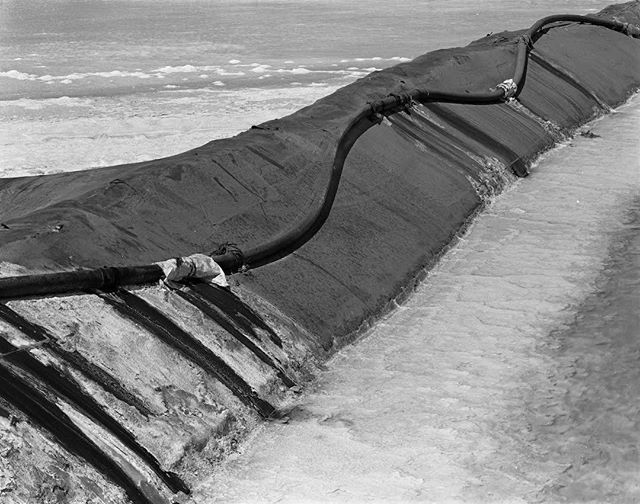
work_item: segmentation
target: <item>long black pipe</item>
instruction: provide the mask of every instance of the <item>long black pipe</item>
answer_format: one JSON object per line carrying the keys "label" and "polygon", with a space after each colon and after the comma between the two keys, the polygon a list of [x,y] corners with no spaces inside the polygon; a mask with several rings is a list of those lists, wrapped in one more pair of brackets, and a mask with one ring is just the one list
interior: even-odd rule
{"label": "long black pipe", "polygon": [[[290,254],[310,240],[322,226],[328,217],[334,201],[341,177],[344,164],[349,153],[356,140],[370,128],[379,123],[383,116],[388,116],[406,109],[413,102],[425,103],[430,102],[439,102],[483,105],[500,103],[509,97],[507,90],[499,87],[486,93],[456,93],[415,89],[401,95],[394,95],[375,102],[364,108],[347,127],[339,141],[333,163],[331,176],[318,211],[309,215],[294,227],[270,240],[243,253],[243,264],[238,264],[239,254],[228,254],[212,257],[226,271],[233,272],[242,267],[255,268],[277,260]],[[640,28],[621,22],[577,15],[556,15],[543,18],[532,25],[518,40],[517,54],[513,80],[518,91],[525,74],[528,53],[544,27],[550,24],[562,21],[586,23],[604,27],[629,34],[636,38],[640,37]]]}
{"label": "long black pipe", "polygon": [[0,300],[17,299],[19,298],[84,291],[93,289],[106,290],[112,290],[121,285],[136,285],[153,283],[163,278],[163,271],[157,264],[136,266],[116,267],[72,271],[66,272],[16,276],[0,278]]}
{"label": "long black pipe", "polygon": [[[334,202],[346,158],[358,138],[374,125],[379,124],[382,118],[407,109],[414,102],[424,103],[434,102],[470,104],[491,104],[500,103],[519,92],[525,73],[529,51],[548,25],[560,22],[573,22],[598,26],[620,32],[635,38],[640,38],[640,27],[622,22],[589,16],[571,15],[553,15],[538,20],[519,38],[513,80],[515,87],[511,90],[499,86],[494,90],[482,93],[455,93],[424,89],[415,89],[401,95],[393,95],[369,104],[361,110],[349,124],[339,139],[332,167],[331,176],[318,209],[291,228],[268,241],[240,253],[236,250],[211,256],[226,273],[234,273],[245,268],[254,268],[273,262],[290,254],[310,240],[323,225],[328,217]],[[163,271],[156,264],[139,266],[106,268],[59,273],[0,278],[0,299],[7,299],[84,291],[92,289],[109,290],[119,286],[153,283],[163,278]]]}

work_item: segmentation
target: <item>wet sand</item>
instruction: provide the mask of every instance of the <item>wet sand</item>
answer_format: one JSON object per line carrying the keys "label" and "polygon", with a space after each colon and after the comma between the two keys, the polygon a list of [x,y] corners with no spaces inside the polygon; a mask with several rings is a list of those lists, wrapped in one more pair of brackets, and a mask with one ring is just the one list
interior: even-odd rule
{"label": "wet sand", "polygon": [[565,327],[551,334],[547,352],[558,363],[548,379],[554,385],[555,395],[563,397],[561,402],[546,404],[544,391],[537,390],[532,394],[531,403],[540,406],[538,416],[543,415],[547,420],[538,426],[536,444],[547,446],[551,459],[567,464],[566,470],[541,493],[545,499],[578,502],[598,501],[621,502],[637,502],[640,484],[639,467],[640,423],[640,339],[640,196],[632,205],[610,247],[610,253],[596,282],[596,290],[580,304],[573,320]]}
{"label": "wet sand", "polygon": [[439,264],[411,298],[356,345],[340,352],[329,364],[314,390],[290,413],[289,424],[271,424],[259,430],[241,452],[196,491],[196,502],[637,502],[640,497],[640,461],[638,457],[638,300],[640,295],[639,268],[638,198],[640,194],[637,133],[640,116],[640,101],[636,98],[633,104],[591,126],[594,135],[578,136],[566,147],[552,151],[533,171],[533,175],[497,198]]}

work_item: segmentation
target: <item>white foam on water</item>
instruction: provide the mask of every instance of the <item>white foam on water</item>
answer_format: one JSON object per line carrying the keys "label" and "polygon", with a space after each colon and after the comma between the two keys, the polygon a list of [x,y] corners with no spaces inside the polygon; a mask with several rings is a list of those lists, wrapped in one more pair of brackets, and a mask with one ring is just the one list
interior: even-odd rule
{"label": "white foam on water", "polygon": [[[59,75],[46,74],[40,75],[24,72],[14,69],[0,72],[0,77],[21,81],[40,82],[47,84],[57,83],[68,84],[90,78],[116,79],[163,79],[169,76],[180,74],[200,74],[204,72],[214,72],[219,75],[226,76],[245,76],[246,72],[227,68],[217,65],[201,65],[186,64],[182,65],[167,65],[144,71],[138,69],[134,71],[126,70],[117,70],[86,72],[76,72]],[[272,65],[264,63],[241,64],[240,60],[230,60],[229,64],[233,67],[247,67],[254,73],[263,73],[270,71],[281,73],[302,74],[316,73],[337,74],[345,73],[345,70],[310,69],[303,66],[292,68],[281,68],[273,69]],[[409,58],[399,57],[385,58],[377,57],[365,58],[343,59],[341,63],[353,61],[361,62],[370,61],[385,61],[391,63],[409,61]],[[289,60],[284,63],[293,65],[293,61]],[[325,66],[338,66],[334,62]],[[370,67],[369,71],[374,68],[378,70],[378,67]]]}
{"label": "white foam on water", "polygon": [[[580,455],[598,434],[597,429],[581,429],[581,419],[570,415],[580,404],[564,405],[568,389],[558,384],[576,370],[572,357],[561,355],[555,333],[571,324],[584,300],[593,294],[615,238],[625,228],[629,206],[640,199],[640,145],[637,134],[640,123],[640,98],[630,104],[589,126],[600,137],[579,136],[545,155],[527,179],[521,180],[493,201],[402,307],[375,326],[365,338],[333,358],[312,392],[302,398],[287,424],[269,423],[253,434],[252,439],[216,473],[197,488],[193,496],[200,502],[291,502],[530,502],[563,487],[553,485],[571,471],[579,486],[591,485],[594,501],[609,501],[612,496],[637,500],[637,476],[640,466],[632,447],[581,463]],[[615,429],[624,446],[636,438],[636,417],[619,413]],[[604,355],[596,334],[584,358],[596,359]],[[607,449],[607,438],[592,450]],[[634,413],[638,408],[619,405]]]}
{"label": "white foam on water", "polygon": [[0,101],[0,110],[4,110],[16,108],[20,108],[28,110],[41,110],[49,106],[66,106],[70,107],[79,106],[89,106],[88,100],[76,98],[63,97],[47,100],[28,99],[24,98],[8,101]]}
{"label": "white foam on water", "polygon": [[[18,80],[29,81],[37,81],[48,82],[59,81],[63,83],[67,83],[92,77],[113,78],[115,77],[148,79],[153,77],[154,75],[148,73],[137,71],[132,72],[130,71],[116,70],[96,72],[74,73],[63,75],[53,75],[47,74],[39,76],[38,75],[21,72],[14,70],[8,70],[10,71],[0,72],[0,77],[5,77]],[[171,69],[157,69],[156,71],[163,73],[171,73]]]}
{"label": "white foam on water", "polygon": [[94,76],[106,78],[123,77],[133,77],[143,79],[148,79],[152,77],[150,74],[138,71],[131,72],[127,71],[115,70],[104,72],[92,72],[85,74],[78,74],[77,78],[81,78],[89,76]]}
{"label": "white foam on water", "polygon": [[6,71],[0,72],[0,77],[5,77],[18,80],[34,80],[38,77],[35,75],[26,73],[13,69]]}
{"label": "white foam on water", "polygon": [[306,68],[302,67],[298,67],[290,70],[281,69],[277,71],[280,72],[289,72],[296,75],[301,75],[313,73],[312,71]]}
{"label": "white foam on water", "polygon": [[271,67],[271,65],[261,64],[257,65],[253,66],[252,67],[251,71],[255,73],[264,73],[270,71]]}
{"label": "white foam on water", "polygon": [[217,65],[212,65],[196,66],[188,64],[189,65],[173,66],[166,66],[154,69],[153,72],[169,74],[170,73],[195,73],[205,71],[215,71],[221,68]]}
{"label": "white foam on water", "polygon": [[411,61],[411,58],[405,57],[395,56],[388,58],[384,58],[376,56],[372,57],[359,57],[348,59],[341,59],[339,63],[359,62],[376,61],[381,62],[381,61],[404,62]]}
{"label": "white foam on water", "polygon": [[241,71],[230,71],[222,69],[218,69],[217,71],[216,69],[216,73],[221,76],[242,76],[246,75],[246,73]]}

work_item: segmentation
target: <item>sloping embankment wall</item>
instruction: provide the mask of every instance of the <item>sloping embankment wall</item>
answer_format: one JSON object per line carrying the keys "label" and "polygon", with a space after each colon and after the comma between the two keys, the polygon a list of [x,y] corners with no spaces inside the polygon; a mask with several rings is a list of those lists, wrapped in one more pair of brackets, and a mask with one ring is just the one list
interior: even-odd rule
{"label": "sloping embankment wall", "polygon": [[[640,54],[637,40],[603,28],[567,23],[549,29],[531,51],[525,84],[515,103],[495,105],[417,105],[410,114],[399,113],[365,133],[349,155],[333,211],[321,232],[291,256],[232,278],[232,292],[191,289],[180,295],[152,287],[131,293],[88,295],[12,302],[0,314],[0,336],[18,345],[26,335],[53,341],[30,356],[8,366],[7,376],[22,376],[27,391],[32,375],[48,376],[41,363],[65,373],[58,390],[69,390],[69,375],[82,389],[64,397],[58,418],[70,418],[90,439],[101,440],[109,429],[87,413],[83,390],[96,399],[165,469],[176,472],[189,484],[195,479],[210,439],[220,440],[217,455],[250,414],[263,399],[276,406],[283,400],[281,390],[303,380],[306,359],[322,359],[352,337],[362,325],[382,312],[390,301],[409,289],[417,275],[430,264],[486,198],[513,180],[512,169],[520,170],[575,127],[625,100],[640,84]],[[211,251],[227,241],[247,248],[286,228],[313,209],[327,181],[339,136],[367,102],[416,87],[461,92],[485,91],[512,75],[517,33],[502,33],[481,39],[467,47],[437,51],[362,79],[292,115],[256,127],[231,139],[220,140],[172,157],[143,163],[54,175],[0,180],[0,261],[35,271],[148,263],[179,255]],[[131,479],[154,479],[142,461],[122,455],[125,435],[115,436],[102,450],[127,469]],[[640,25],[640,3],[634,2],[606,9],[600,14]],[[69,456],[52,448],[42,458],[50,466],[64,466]],[[37,433],[23,430],[21,442],[35,453]],[[38,391],[60,398],[41,383]],[[140,459],[148,456],[129,443]],[[37,489],[38,485],[21,481],[21,486]]]}
{"label": "sloping embankment wall", "polygon": [[[412,116],[401,115],[363,135],[348,158],[334,211],[317,237],[291,256],[236,279],[243,287],[268,300],[307,329],[325,351],[347,335],[399,293],[442,248],[481,202],[480,192],[495,183],[497,162],[507,167],[527,163],[558,139],[547,121],[566,131],[626,99],[639,83],[638,42],[619,33],[597,27],[569,24],[549,30],[536,44],[518,102],[523,106],[430,105]],[[149,162],[88,171],[0,181],[0,217],[8,229],[1,230],[0,258],[32,268],[45,269],[147,263],[173,256],[214,250],[220,242],[234,242],[244,247],[264,240],[314,208],[314,198],[326,183],[337,140],[354,114],[367,102],[414,87],[460,91],[490,89],[511,73],[514,60],[513,32],[487,37],[464,48],[440,50],[369,76],[288,117],[269,122],[230,139],[216,141],[177,156]],[[638,2],[603,13],[638,22]]]}

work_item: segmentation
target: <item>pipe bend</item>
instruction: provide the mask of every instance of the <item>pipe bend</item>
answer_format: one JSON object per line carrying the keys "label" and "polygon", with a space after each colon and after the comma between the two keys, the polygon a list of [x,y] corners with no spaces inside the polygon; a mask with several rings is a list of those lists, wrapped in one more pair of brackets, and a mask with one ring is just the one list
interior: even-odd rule
{"label": "pipe bend", "polygon": [[[473,104],[487,104],[500,103],[510,96],[506,89],[497,89],[487,92],[474,94],[443,92],[437,90],[417,89],[398,95],[393,94],[369,104],[348,125],[338,141],[332,167],[330,179],[320,204],[315,211],[293,227],[266,243],[252,248],[245,253],[244,267],[255,268],[285,257],[306,243],[313,237],[326,221],[333,205],[347,156],[358,138],[381,120],[381,116],[388,116],[406,109],[407,105],[414,101],[423,103],[434,102]],[[532,25],[518,40],[518,45],[513,80],[517,88],[515,96],[520,92],[526,69],[528,53],[533,46],[536,35],[547,25],[564,21],[594,24],[617,30],[623,29],[623,23],[589,16],[575,15],[552,15],[541,19]]]}
{"label": "pipe bend", "polygon": [[[497,89],[481,93],[455,93],[416,88],[404,94],[388,96],[367,105],[351,120],[338,140],[328,183],[321,199],[314,212],[308,215],[300,222],[266,242],[255,246],[243,253],[239,250],[213,253],[212,257],[226,273],[234,273],[249,267],[259,267],[289,255],[310,240],[321,228],[326,221],[333,206],[347,156],[358,138],[384,117],[402,111],[414,101],[423,103],[434,102],[473,104],[490,104],[503,102],[508,96],[507,90]],[[131,285],[155,282],[164,276],[158,265],[145,265],[26,276],[0,278],[0,300],[49,294],[58,294],[100,288],[110,288],[120,285]],[[547,16],[537,21],[518,38],[516,61],[514,67],[513,80],[517,87],[516,96],[519,91],[526,72],[528,53],[542,33],[543,28],[558,22],[573,22],[604,27],[640,39],[640,27],[623,22],[591,16],[566,14]]]}

